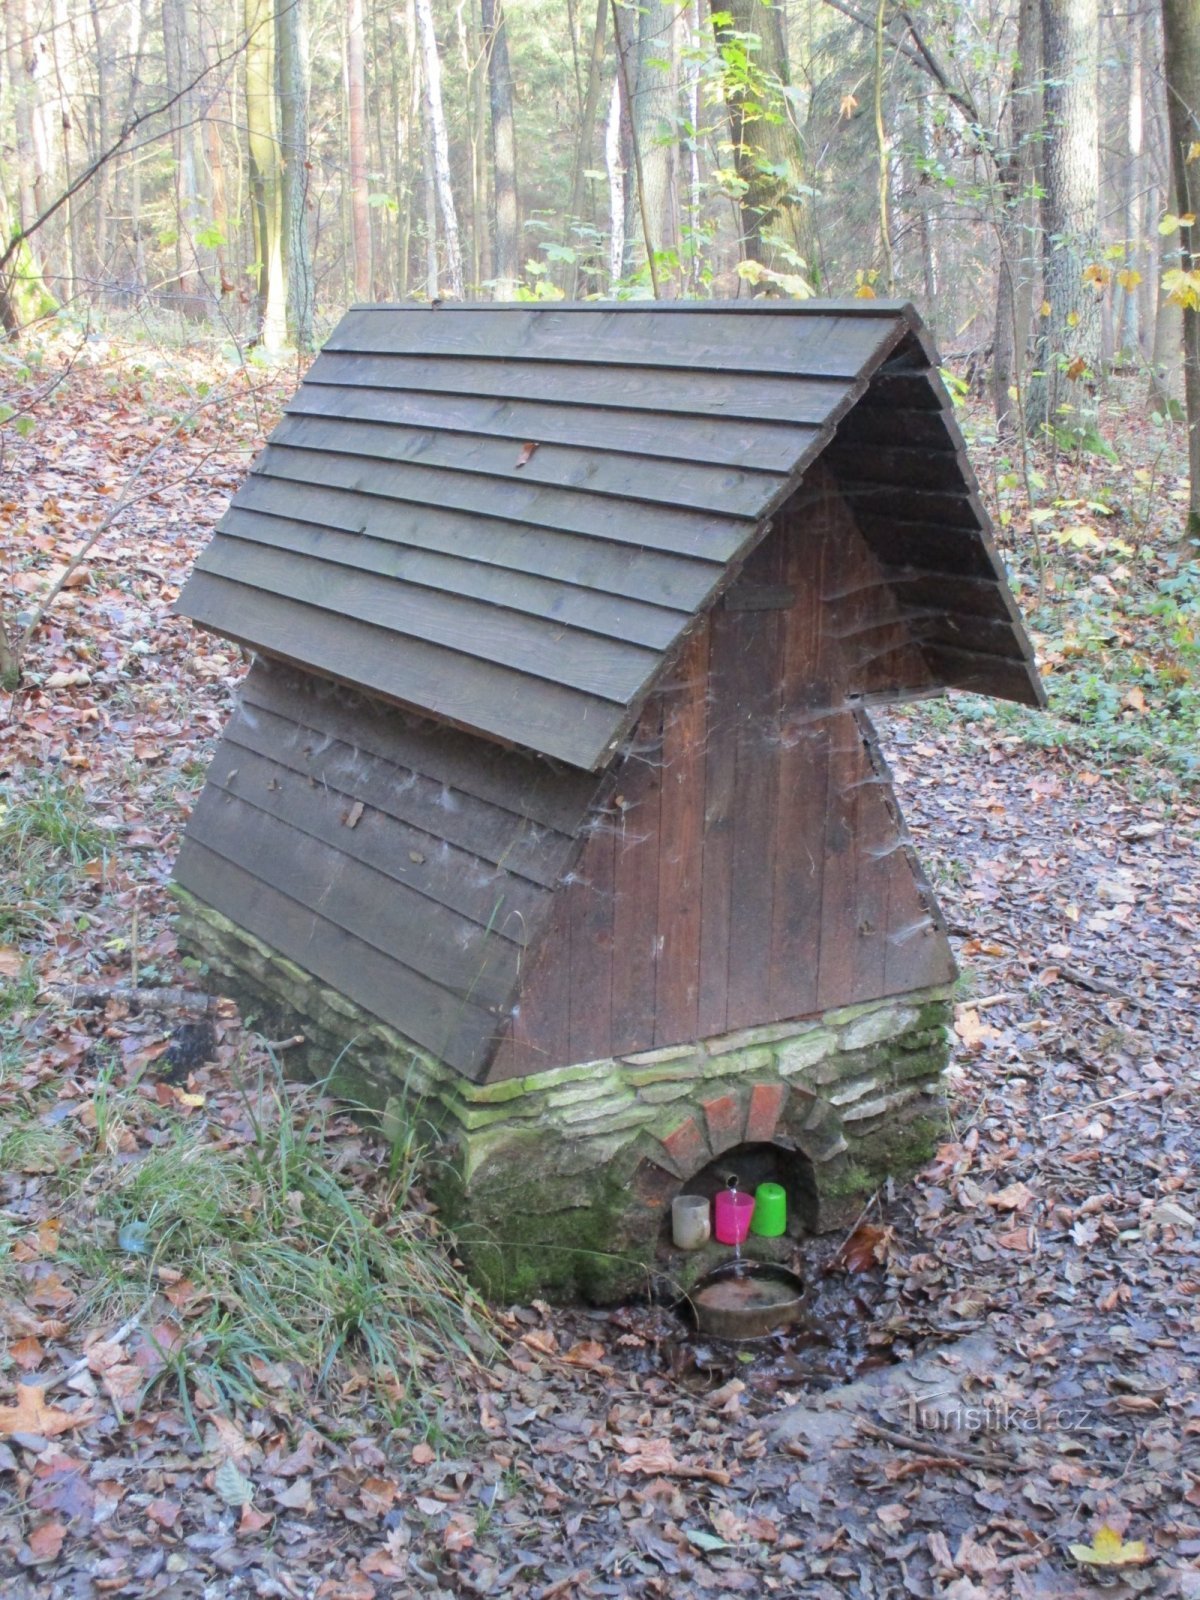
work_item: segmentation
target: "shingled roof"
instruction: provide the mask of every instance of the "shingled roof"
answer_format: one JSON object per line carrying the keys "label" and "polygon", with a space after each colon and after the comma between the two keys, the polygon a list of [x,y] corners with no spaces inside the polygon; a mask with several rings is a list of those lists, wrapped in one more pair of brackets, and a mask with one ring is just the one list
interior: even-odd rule
{"label": "shingled roof", "polygon": [[199,623],[263,653],[473,732],[593,771],[609,763],[683,635],[725,589],[813,461],[824,452],[939,682],[1035,704],[1042,700],[1029,645],[1007,588],[954,417],[915,312],[892,302],[741,304],[355,307],[344,317],[291,403],[183,590],[177,609]]}

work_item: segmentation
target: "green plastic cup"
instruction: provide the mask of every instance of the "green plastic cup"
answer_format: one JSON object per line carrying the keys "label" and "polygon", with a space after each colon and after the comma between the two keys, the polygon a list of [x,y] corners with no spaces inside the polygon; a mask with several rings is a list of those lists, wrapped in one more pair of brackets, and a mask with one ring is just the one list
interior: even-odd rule
{"label": "green plastic cup", "polygon": [[772,1182],[765,1182],[756,1187],[754,1211],[751,1222],[751,1232],[763,1237],[779,1237],[786,1231],[787,1211],[786,1192],[782,1185]]}

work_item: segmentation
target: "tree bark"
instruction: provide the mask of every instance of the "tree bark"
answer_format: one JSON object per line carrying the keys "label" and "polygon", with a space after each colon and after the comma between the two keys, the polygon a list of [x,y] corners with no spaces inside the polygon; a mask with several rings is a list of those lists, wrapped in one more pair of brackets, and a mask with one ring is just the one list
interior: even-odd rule
{"label": "tree bark", "polygon": [[307,215],[309,180],[309,82],[307,0],[282,0],[276,15],[279,68],[282,163],[283,253],[287,283],[286,316],[288,337],[298,350],[307,351],[313,348],[314,288],[312,254]]}
{"label": "tree bark", "polygon": [[367,175],[365,103],[364,21],[362,0],[349,0],[347,22],[347,82],[349,157],[355,295],[361,301],[370,300],[372,289],[371,256],[371,233]]}
{"label": "tree bark", "polygon": [[1099,163],[1097,89],[1099,34],[1098,0],[1041,0],[1046,128],[1044,193],[1042,203],[1044,280],[1049,312],[1042,320],[1037,346],[1036,366],[1026,390],[1026,423],[1031,436],[1056,425],[1064,405],[1078,410],[1085,393],[1084,380],[1097,377],[1100,357],[1100,309],[1097,287],[1085,279],[1085,271],[1099,261],[1098,228]]}
{"label": "tree bark", "polygon": [[679,160],[679,12],[672,0],[643,0],[634,17],[622,23],[618,47],[622,49],[623,71],[628,80],[630,121],[636,183],[625,182],[625,276],[631,276],[651,250],[655,253],[655,272],[650,275],[664,298],[677,294],[680,221],[678,198]]}
{"label": "tree bark", "polygon": [[279,148],[276,131],[274,26],[273,0],[245,0],[245,84],[246,116],[251,179],[251,202],[258,273],[258,340],[267,351],[281,350],[286,340],[286,285],[282,249],[282,215]]}
{"label": "tree bark", "polygon": [[[1200,203],[1200,178],[1188,155],[1200,141],[1200,0],[1163,0],[1164,58],[1172,168],[1179,214],[1195,216]],[[1195,307],[1193,294],[1183,309],[1183,364],[1188,436],[1190,483],[1188,534],[1194,538],[1200,531],[1200,312]],[[1200,227],[1194,224],[1180,228],[1180,265],[1186,273],[1200,269]]]}
{"label": "tree bark", "polygon": [[[598,0],[589,61],[586,87],[576,147],[567,238],[570,244],[572,230],[581,229],[586,195],[587,171],[591,165],[605,51],[608,0]],[[575,259],[566,264],[569,269],[561,275],[561,282],[571,300],[578,297],[580,279],[577,237]]]}
{"label": "tree bark", "polygon": [[1032,271],[1027,234],[1027,191],[1032,173],[1032,147],[1036,125],[1035,86],[1039,73],[1040,38],[1038,0],[1019,0],[1016,52],[1010,78],[1010,137],[1008,149],[996,158],[998,259],[997,300],[993,342],[993,408],[999,435],[1006,439],[1016,432],[1018,397],[1022,386],[1028,330],[1029,294]]}
{"label": "tree bark", "polygon": [[487,56],[493,158],[495,233],[495,300],[514,299],[520,279],[520,229],[516,175],[516,154],[512,80],[502,0],[480,0]]}
{"label": "tree bark", "polygon": [[197,235],[202,225],[196,147],[196,116],[193,92],[187,86],[195,80],[197,51],[191,34],[188,0],[163,0],[161,9],[167,92],[176,98],[170,112],[176,223],[176,291],[183,311],[193,314],[198,308],[201,289],[201,265]]}
{"label": "tree bark", "polygon": [[425,101],[432,160],[432,171],[445,242],[446,289],[450,298],[463,299],[464,286],[460,232],[451,179],[449,148],[441,88],[441,65],[433,19],[431,0],[414,0],[424,73]]}
{"label": "tree bark", "polygon": [[[790,85],[784,12],[778,5],[757,0],[711,0],[718,45],[757,38],[757,47],[751,51],[752,73],[759,83],[746,84],[727,71],[725,91],[732,129],[736,170],[745,188],[739,199],[744,256],[773,270],[792,274],[812,260],[811,220],[802,193],[804,174],[800,144],[785,91]],[[773,116],[765,118],[759,108],[765,101]]]}

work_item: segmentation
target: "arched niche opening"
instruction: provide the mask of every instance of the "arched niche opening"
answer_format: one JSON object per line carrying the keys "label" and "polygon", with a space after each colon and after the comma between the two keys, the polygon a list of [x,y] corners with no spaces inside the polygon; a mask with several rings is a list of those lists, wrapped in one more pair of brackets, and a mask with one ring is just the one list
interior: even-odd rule
{"label": "arched niche opening", "polygon": [[[787,1195],[788,1222],[787,1233],[793,1238],[817,1231],[818,1195],[812,1162],[800,1151],[770,1142],[752,1142],[737,1145],[714,1158],[678,1187],[677,1193],[701,1195],[711,1200],[719,1190],[726,1187],[731,1176],[736,1176],[740,1190],[753,1194],[759,1183],[772,1182],[782,1185]],[[671,1235],[670,1209],[668,1205],[663,1225],[663,1238],[669,1242]]]}

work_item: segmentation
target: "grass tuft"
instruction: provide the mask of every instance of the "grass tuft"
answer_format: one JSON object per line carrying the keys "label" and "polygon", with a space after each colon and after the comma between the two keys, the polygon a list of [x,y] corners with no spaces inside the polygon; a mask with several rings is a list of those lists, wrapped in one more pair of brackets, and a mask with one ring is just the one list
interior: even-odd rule
{"label": "grass tuft", "polygon": [[112,834],[96,823],[84,791],[55,774],[44,774],[30,790],[0,789],[0,879],[6,887],[0,910],[0,942],[8,942],[34,926],[51,923],[63,902],[78,884],[79,871],[89,862],[104,857],[112,846]]}
{"label": "grass tuft", "polygon": [[[236,1132],[196,1116],[165,1116],[160,1106],[139,1105],[136,1094],[107,1087],[97,1108],[95,1148],[75,1163],[69,1180],[76,1222],[64,1227],[63,1258],[75,1268],[90,1318],[120,1319],[152,1301],[166,1278],[176,1285],[186,1339],[171,1360],[183,1396],[195,1382],[227,1403],[253,1402],[260,1392],[261,1363],[289,1363],[319,1386],[344,1366],[368,1366],[378,1399],[397,1421],[421,1419],[426,1377],[435,1363],[459,1370],[493,1351],[486,1310],[457,1272],[432,1219],[404,1206],[421,1154],[407,1131],[393,1148],[400,1152],[374,1188],[365,1186],[358,1141],[339,1141],[329,1122],[339,1114],[311,1090],[266,1072],[244,1096],[245,1118]],[[138,1123],[152,1114],[156,1143],[131,1156]],[[359,1157],[353,1175],[340,1170],[339,1148]]]}

